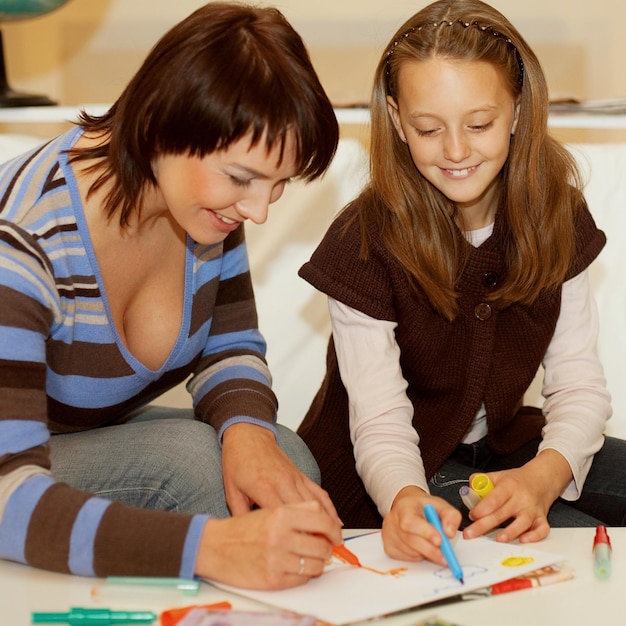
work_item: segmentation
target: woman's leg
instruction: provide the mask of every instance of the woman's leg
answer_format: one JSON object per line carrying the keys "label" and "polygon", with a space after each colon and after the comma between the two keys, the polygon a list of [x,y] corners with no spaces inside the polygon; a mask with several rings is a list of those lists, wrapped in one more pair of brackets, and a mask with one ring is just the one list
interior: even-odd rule
{"label": "woman's leg", "polygon": [[[50,442],[52,469],[55,478],[82,490],[138,507],[194,513],[204,513],[217,517],[229,516],[224,493],[221,466],[221,450],[213,428],[194,419],[192,410],[151,407],[140,413],[127,423],[73,434],[54,435]],[[300,438],[286,427],[278,426],[278,443],[305,474],[319,483],[319,472],[316,462]]]}
{"label": "woman's leg", "polygon": [[[321,481],[319,466],[309,449],[304,442],[295,432],[280,424],[276,424],[278,444],[300,470],[304,474],[319,485]],[[172,417],[195,420],[192,409],[174,409],[158,406],[151,406],[138,411],[128,423],[135,423],[160,419],[171,419]]]}
{"label": "woman's leg", "polygon": [[173,418],[134,422],[71,434],[54,435],[51,439],[51,454],[52,472],[56,479],[105,498],[144,508],[208,514],[217,517],[228,516],[223,489],[221,469],[221,455],[213,429],[195,420]]}

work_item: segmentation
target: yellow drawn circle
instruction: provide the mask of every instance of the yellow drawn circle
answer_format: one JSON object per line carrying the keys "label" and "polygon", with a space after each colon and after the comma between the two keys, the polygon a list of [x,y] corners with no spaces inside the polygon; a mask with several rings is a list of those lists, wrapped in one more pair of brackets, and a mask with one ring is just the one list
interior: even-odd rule
{"label": "yellow drawn circle", "polygon": [[532,563],[534,561],[534,557],[524,556],[513,556],[505,558],[502,562],[502,565],[506,567],[519,567],[528,564]]}

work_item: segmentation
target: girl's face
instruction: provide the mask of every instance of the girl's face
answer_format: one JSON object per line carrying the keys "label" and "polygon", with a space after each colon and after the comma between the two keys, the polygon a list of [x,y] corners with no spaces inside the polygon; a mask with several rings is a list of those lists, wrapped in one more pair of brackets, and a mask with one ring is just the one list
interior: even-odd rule
{"label": "girl's face", "polygon": [[433,185],[461,209],[467,228],[474,229],[489,225],[493,220],[498,202],[499,174],[508,156],[510,139],[517,123],[517,105],[499,71],[488,62],[457,60],[435,57],[425,61],[407,61],[399,68],[397,101],[388,96],[388,109],[396,129],[402,140],[406,142],[416,168]]}
{"label": "girl's face", "polygon": [[244,221],[249,219],[258,224],[264,223],[267,218],[269,205],[279,199],[287,182],[296,174],[295,155],[295,138],[291,135],[287,135],[281,160],[279,143],[268,152],[264,138],[252,147],[249,136],[242,138],[223,150],[218,150],[203,157],[167,154],[159,156],[153,163],[161,209],[169,212],[178,225],[198,243],[209,244],[221,242]]}

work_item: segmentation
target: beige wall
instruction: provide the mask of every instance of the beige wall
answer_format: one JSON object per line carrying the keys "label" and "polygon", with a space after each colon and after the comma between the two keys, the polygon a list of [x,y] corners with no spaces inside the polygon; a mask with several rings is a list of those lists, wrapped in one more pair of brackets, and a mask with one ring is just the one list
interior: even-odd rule
{"label": "beige wall", "polygon": [[[5,24],[3,28],[10,82],[14,88],[46,93],[65,104],[112,101],[119,92],[157,38],[173,24],[204,3],[200,0],[71,0],[68,4],[54,13],[30,20]],[[597,99],[626,97],[626,77],[623,71],[626,47],[623,29],[626,19],[626,4],[616,0],[596,0],[589,2],[566,0],[493,0],[493,4],[511,19],[537,51],[547,74],[552,96]],[[308,44],[325,86],[334,101],[344,103],[367,98],[373,68],[382,49],[393,32],[409,16],[427,3],[420,1],[398,0],[277,0],[259,3],[277,5],[299,30]]]}

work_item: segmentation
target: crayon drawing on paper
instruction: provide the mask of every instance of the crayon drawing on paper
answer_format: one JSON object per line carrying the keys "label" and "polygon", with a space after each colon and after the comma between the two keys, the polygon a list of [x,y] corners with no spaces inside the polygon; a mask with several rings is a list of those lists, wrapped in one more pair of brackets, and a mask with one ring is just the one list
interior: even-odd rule
{"label": "crayon drawing on paper", "polygon": [[[564,556],[542,552],[533,544],[499,543],[487,538],[464,540],[459,532],[454,542],[454,548],[463,572],[465,585],[456,580],[448,568],[425,561],[416,563],[393,560],[384,553],[380,532],[375,532],[346,541],[347,554],[336,548],[322,575],[302,586],[282,591],[265,591],[243,590],[210,581],[216,586],[261,602],[303,614],[313,615],[332,624],[342,625],[373,618],[479,589],[564,560]],[[358,589],[359,603],[352,601]]]}

